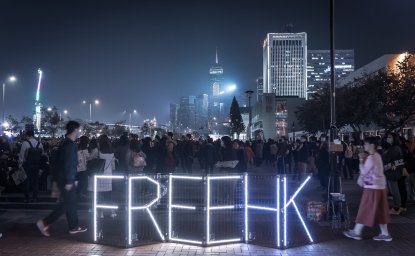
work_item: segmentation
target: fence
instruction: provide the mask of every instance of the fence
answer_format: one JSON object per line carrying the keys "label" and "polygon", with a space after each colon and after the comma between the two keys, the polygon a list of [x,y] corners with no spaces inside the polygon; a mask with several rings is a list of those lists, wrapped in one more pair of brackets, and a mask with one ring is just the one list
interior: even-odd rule
{"label": "fence", "polygon": [[[197,175],[181,174],[159,175],[98,175],[94,177],[94,242],[127,247],[166,241],[204,246],[240,242],[251,243],[270,247],[285,248],[314,241],[302,216],[305,216],[306,202],[301,201],[301,192],[312,177],[308,177],[300,183],[293,181],[289,175],[256,175],[223,173],[219,175]],[[102,191],[107,189],[111,185],[111,191]]]}

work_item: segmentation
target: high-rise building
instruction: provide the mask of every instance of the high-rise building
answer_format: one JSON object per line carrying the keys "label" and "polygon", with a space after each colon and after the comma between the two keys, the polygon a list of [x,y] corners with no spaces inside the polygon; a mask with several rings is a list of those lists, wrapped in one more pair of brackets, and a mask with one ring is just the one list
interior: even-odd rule
{"label": "high-rise building", "polygon": [[223,68],[219,65],[218,54],[216,49],[216,54],[215,63],[209,70],[209,81],[211,92],[209,106],[209,113],[208,115],[210,120],[217,119],[221,120],[224,119],[224,109],[223,96],[220,91],[223,90],[224,77],[223,76]]}
{"label": "high-rise building", "polygon": [[180,132],[190,132],[195,126],[195,105],[196,97],[194,96],[185,96],[181,98],[180,104],[178,112],[178,119]]}
{"label": "high-rise building", "polygon": [[208,133],[209,129],[208,118],[208,114],[209,98],[207,94],[201,94],[196,97],[195,106],[195,125],[194,129],[200,133]]}
{"label": "high-rise building", "polygon": [[[307,80],[308,98],[319,89],[326,86],[330,84],[331,75],[330,58],[330,50],[309,50],[307,60]],[[335,72],[336,80],[341,79],[347,77],[350,73],[354,71],[354,50],[335,50]]]}
{"label": "high-rise building", "polygon": [[223,80],[224,82],[223,75],[223,68],[219,65],[218,56],[217,50],[216,49],[216,53],[215,64],[210,68],[209,72],[210,78],[210,82],[209,82],[211,90],[212,96],[218,96],[220,93],[221,87],[223,87]]}
{"label": "high-rise building", "polygon": [[307,36],[305,32],[300,33],[268,33],[263,45],[263,80],[264,84],[263,89],[263,93],[273,93],[277,96],[296,96],[307,99]]}
{"label": "high-rise building", "polygon": [[264,86],[263,77],[261,76],[262,77],[258,77],[256,81],[257,83],[257,101],[259,101],[262,97],[264,90]]}
{"label": "high-rise building", "polygon": [[178,115],[179,105],[174,103],[171,103],[170,106],[170,127],[169,127],[171,131],[176,132],[178,131]]}

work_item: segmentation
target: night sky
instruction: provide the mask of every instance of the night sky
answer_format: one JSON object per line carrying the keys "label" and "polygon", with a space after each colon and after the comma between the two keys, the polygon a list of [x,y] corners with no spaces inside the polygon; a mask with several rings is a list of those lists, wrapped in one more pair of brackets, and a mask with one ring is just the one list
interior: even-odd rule
{"label": "night sky", "polygon": [[[128,120],[128,115],[122,115],[123,110],[131,111],[136,108],[140,114],[133,117],[133,124],[141,123],[144,118],[156,117],[161,124],[169,120],[169,103],[178,103],[181,96],[209,93],[208,70],[215,60],[215,48],[218,47],[219,61],[224,69],[226,82],[237,84],[240,91],[256,88],[255,79],[262,74],[262,44],[267,32],[284,32],[285,23],[294,24],[293,32],[307,32],[309,49],[329,49],[329,0],[218,1],[214,0],[199,1],[92,1],[86,0],[78,1],[40,0],[34,1],[0,0],[0,78],[4,81],[11,73],[18,77],[18,83],[6,86],[6,114],[12,114],[20,119],[22,115],[32,116],[37,79],[37,68],[42,68],[44,75],[41,94],[41,100],[44,106],[57,106],[61,109],[68,109],[70,118],[88,119],[89,107],[82,104],[82,100],[100,99],[101,105],[92,109],[93,119],[108,122]],[[355,64],[357,68],[384,54],[415,50],[415,1],[405,0],[336,0],[336,49],[355,49]]]}

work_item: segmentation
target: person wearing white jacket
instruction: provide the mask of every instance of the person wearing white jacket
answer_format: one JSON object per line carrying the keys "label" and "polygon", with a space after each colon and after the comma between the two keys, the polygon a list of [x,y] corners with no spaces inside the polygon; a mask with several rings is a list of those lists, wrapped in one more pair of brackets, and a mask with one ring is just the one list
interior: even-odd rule
{"label": "person wearing white jacket", "polygon": [[[115,170],[115,157],[111,145],[111,141],[107,135],[102,135],[98,137],[98,157],[105,160],[104,170],[102,175],[112,175],[113,170]],[[112,196],[112,179],[99,179],[97,184],[98,200],[104,200],[103,202],[111,204]],[[93,181],[93,177],[90,177],[88,185],[88,190],[93,192],[94,186]],[[111,210],[111,218],[116,216],[115,210]],[[103,212],[101,212],[100,217],[104,216]]]}
{"label": "person wearing white jacket", "polygon": [[381,232],[378,236],[373,237],[373,240],[380,241],[393,241],[388,231],[387,225],[389,222],[389,212],[387,199],[386,180],[384,173],[384,168],[382,159],[380,155],[376,150],[379,143],[379,139],[375,137],[369,137],[365,139],[364,148],[368,154],[364,153],[359,154],[360,166],[360,175],[357,183],[364,188],[358,212],[354,229],[342,232],[346,237],[361,241],[362,237],[361,236],[364,226],[372,227],[377,224],[380,228]]}

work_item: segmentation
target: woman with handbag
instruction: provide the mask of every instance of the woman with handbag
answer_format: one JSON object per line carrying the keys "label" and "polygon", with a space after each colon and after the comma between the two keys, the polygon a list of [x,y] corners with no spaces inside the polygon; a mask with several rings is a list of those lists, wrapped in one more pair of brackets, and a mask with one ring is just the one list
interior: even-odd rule
{"label": "woman with handbag", "polygon": [[[105,160],[104,168],[101,174],[111,176],[113,171],[115,168],[115,157],[111,145],[111,141],[107,135],[100,135],[98,138],[98,158]],[[113,188],[112,179],[100,179],[97,184],[97,188],[98,196],[105,199],[104,203],[111,203],[112,197],[112,192]],[[93,177],[90,177],[91,182],[89,182],[88,187],[88,191],[93,191]],[[115,217],[117,215],[113,209],[111,212],[111,217]],[[101,213],[101,218],[104,215]]]}
{"label": "woman with handbag", "polygon": [[362,239],[361,233],[362,233],[364,226],[372,227],[377,224],[379,225],[381,231],[380,235],[373,237],[373,240],[380,241],[393,241],[388,231],[387,225],[389,221],[388,204],[387,199],[386,180],[384,174],[382,158],[376,149],[379,142],[376,137],[369,137],[364,140],[364,149],[368,154],[361,153],[359,156],[359,164],[360,174],[358,182],[364,189],[362,195],[354,229],[342,232],[346,237],[358,240]]}
{"label": "woman with handbag", "polygon": [[141,150],[141,146],[139,141],[137,140],[132,140],[130,143],[128,152],[126,158],[128,159],[127,166],[129,172],[132,173],[136,173],[143,172],[144,167],[147,165],[146,162],[146,157],[145,153]]}

